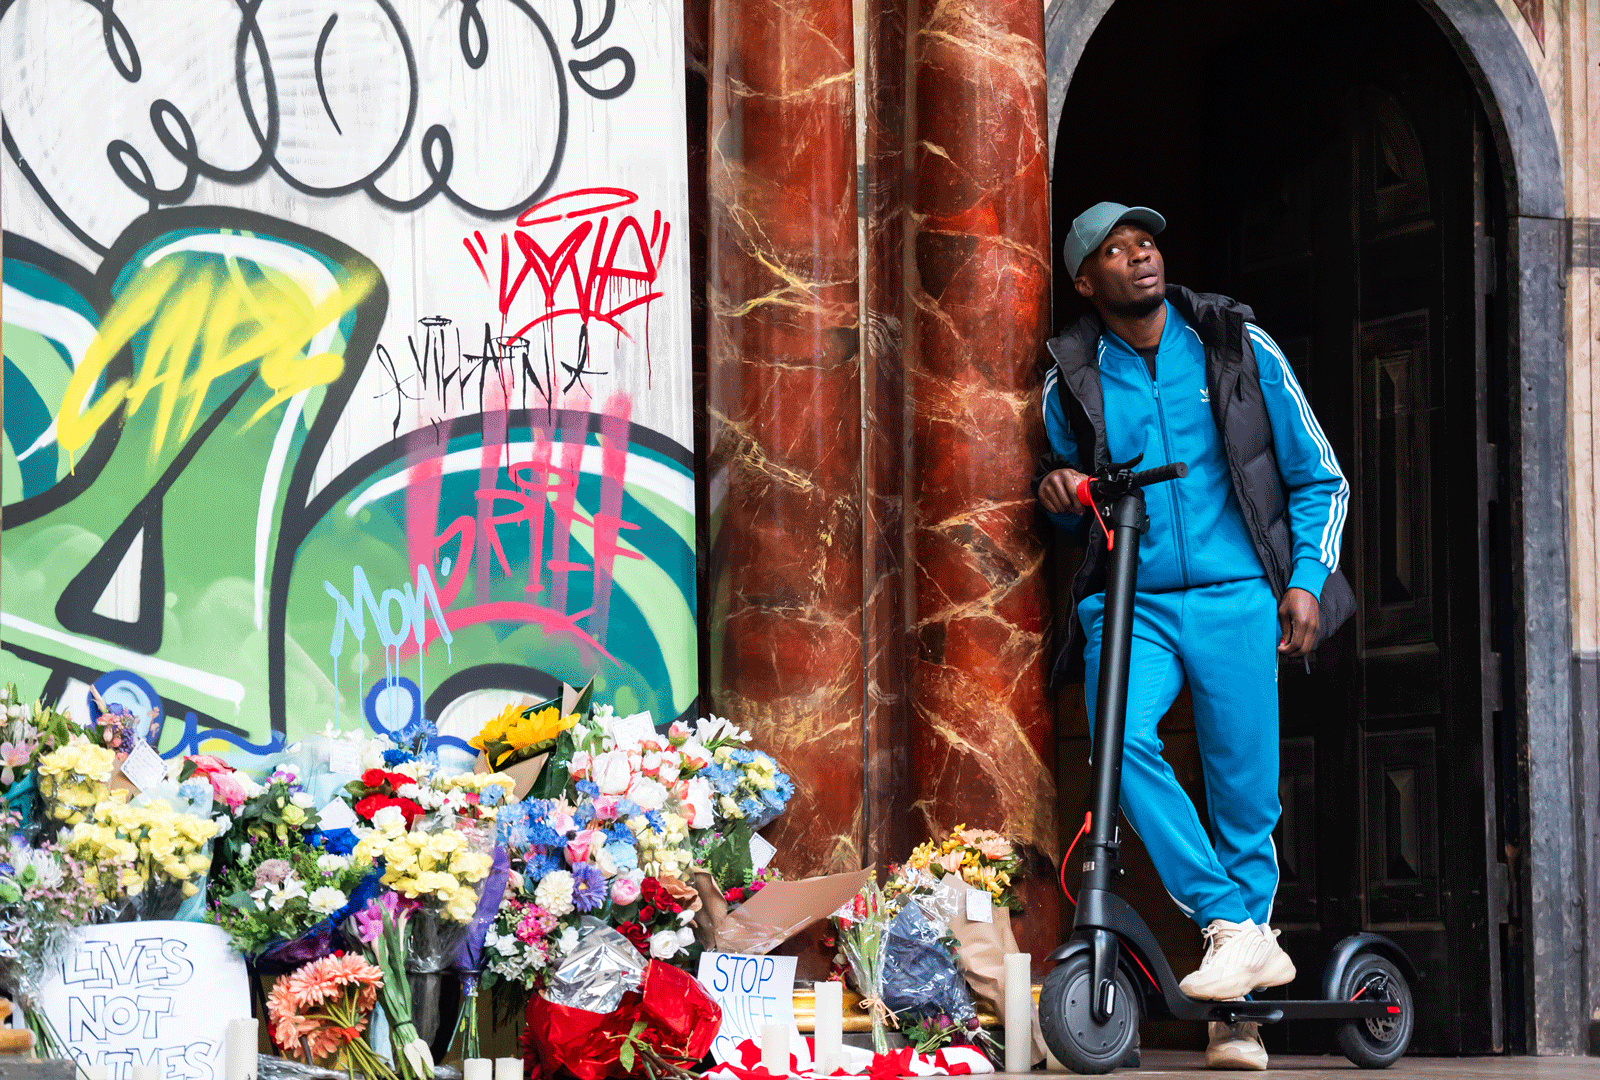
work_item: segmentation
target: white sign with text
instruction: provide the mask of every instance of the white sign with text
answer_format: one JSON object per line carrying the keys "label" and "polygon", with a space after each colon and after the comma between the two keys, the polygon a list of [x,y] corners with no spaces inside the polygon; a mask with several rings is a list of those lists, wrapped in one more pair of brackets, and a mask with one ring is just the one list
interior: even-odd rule
{"label": "white sign with text", "polygon": [[746,1039],[760,1044],[763,1027],[772,1023],[789,1026],[791,1053],[803,1052],[804,1045],[795,1026],[793,1003],[797,958],[793,956],[754,955],[708,952],[701,955],[697,978],[722,1010],[722,1024],[710,1052],[718,1062],[739,1061],[737,1046]]}
{"label": "white sign with text", "polygon": [[46,980],[41,993],[42,1007],[74,1059],[81,1064],[107,1066],[107,1080],[131,1080],[134,1066],[154,1066],[162,1080],[224,1080],[227,1022],[251,1015],[247,973],[243,958],[230,947],[227,936],[219,927],[191,922],[150,921],[87,927],[76,930],[57,970]]}

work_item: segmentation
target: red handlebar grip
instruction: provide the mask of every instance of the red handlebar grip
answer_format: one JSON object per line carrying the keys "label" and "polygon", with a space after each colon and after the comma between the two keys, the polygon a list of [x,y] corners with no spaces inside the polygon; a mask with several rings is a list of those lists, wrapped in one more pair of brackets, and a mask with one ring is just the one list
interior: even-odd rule
{"label": "red handlebar grip", "polygon": [[1093,505],[1093,501],[1090,489],[1090,478],[1086,476],[1078,482],[1075,490],[1075,494],[1077,499],[1081,505],[1087,508]]}

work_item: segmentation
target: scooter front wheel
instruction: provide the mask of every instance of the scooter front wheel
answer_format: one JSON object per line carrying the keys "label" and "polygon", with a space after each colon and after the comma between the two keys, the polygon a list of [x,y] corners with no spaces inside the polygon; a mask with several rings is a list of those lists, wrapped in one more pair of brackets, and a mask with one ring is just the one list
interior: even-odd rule
{"label": "scooter front wheel", "polygon": [[1371,1069],[1386,1068],[1403,1056],[1411,1039],[1414,1023],[1413,999],[1408,984],[1397,966],[1385,956],[1370,951],[1360,953],[1352,959],[1340,983],[1340,996],[1346,1000],[1360,999],[1384,1002],[1388,1008],[1386,1016],[1351,1020],[1342,1023],[1337,1032],[1338,1045],[1347,1058],[1358,1066]]}
{"label": "scooter front wheel", "polygon": [[1102,1074],[1110,1072],[1126,1059],[1137,1038],[1141,1009],[1132,984],[1120,969],[1116,972],[1108,1020],[1102,1024],[1094,1018],[1092,1007],[1094,987],[1089,952],[1081,950],[1068,957],[1044,978],[1040,998],[1040,1018],[1042,1033],[1049,1048],[1060,1062],[1077,1074]]}

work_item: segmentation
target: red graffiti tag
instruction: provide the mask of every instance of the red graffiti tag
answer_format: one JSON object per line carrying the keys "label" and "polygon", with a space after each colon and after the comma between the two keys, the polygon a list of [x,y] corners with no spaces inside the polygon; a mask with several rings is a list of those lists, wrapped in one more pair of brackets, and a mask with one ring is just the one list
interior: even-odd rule
{"label": "red graffiti tag", "polygon": [[516,231],[499,236],[498,266],[491,266],[490,244],[479,230],[462,240],[487,284],[496,289],[503,334],[509,314],[531,271],[542,291],[542,313],[505,337],[521,338],[537,327],[565,316],[604,323],[624,336],[632,336],[619,320],[625,312],[649,305],[664,294],[656,288],[671,229],[659,210],[653,211],[648,232],[633,213],[613,215],[638,202],[638,195],[625,189],[596,187],[571,191],[545,199],[518,216]]}

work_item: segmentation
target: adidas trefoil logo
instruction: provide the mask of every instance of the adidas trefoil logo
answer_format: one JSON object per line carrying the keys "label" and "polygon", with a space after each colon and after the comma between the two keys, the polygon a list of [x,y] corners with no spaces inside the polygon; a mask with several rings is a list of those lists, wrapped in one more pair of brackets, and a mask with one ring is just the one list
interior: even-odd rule
{"label": "adidas trefoil logo", "polygon": [[1200,399],[1203,403],[1209,403],[1209,388],[1201,388]]}

